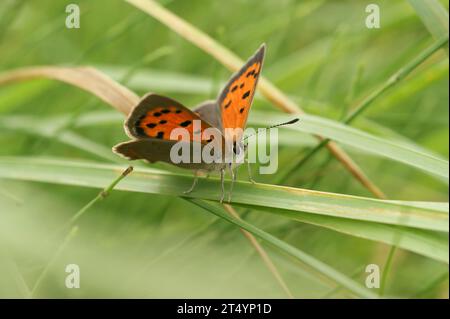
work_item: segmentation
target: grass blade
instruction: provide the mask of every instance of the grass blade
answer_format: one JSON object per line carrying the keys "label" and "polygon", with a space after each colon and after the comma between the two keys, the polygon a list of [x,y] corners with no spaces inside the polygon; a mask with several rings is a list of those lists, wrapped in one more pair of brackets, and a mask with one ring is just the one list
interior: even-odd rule
{"label": "grass blade", "polygon": [[[444,177],[448,184],[449,172],[449,165],[448,161],[438,158],[428,153],[407,147],[405,144],[398,143],[385,139],[377,137],[336,121],[330,120],[320,117],[309,115],[303,115],[301,120],[298,124],[289,126],[287,129],[312,134],[320,135],[346,145],[359,149],[376,156],[380,156],[394,160],[411,166],[432,174]],[[267,125],[267,113],[263,116],[256,113],[252,118],[251,124]],[[273,122],[280,122],[288,120],[291,117],[272,114],[270,117]]]}
{"label": "grass blade", "polygon": [[[372,103],[383,95],[387,91],[393,87],[406,77],[421,64],[445,45],[448,43],[448,34],[437,41],[418,55],[418,56],[395,73],[383,84],[362,101],[347,115],[342,123],[349,124],[352,122],[369,107]],[[287,175],[291,175],[293,172],[298,171],[300,167],[304,166],[306,162],[310,160],[316,153],[328,144],[331,140],[329,138],[323,140],[307,154],[295,165],[294,164],[287,174]],[[448,166],[444,168],[441,166],[439,171],[448,179]]]}
{"label": "grass blade", "polygon": [[[438,210],[413,206],[406,202],[392,202],[361,197],[264,184],[252,184],[248,182],[237,182],[234,189],[233,204],[249,206],[256,209],[267,208],[276,208],[294,212],[306,212],[314,214],[374,222],[439,231],[448,232],[449,224],[449,215]],[[0,157],[0,177],[14,179],[46,182],[78,186],[101,188],[107,186],[117,173],[123,172],[124,167],[115,165],[108,165],[62,159],[23,158],[19,157]],[[183,191],[189,187],[192,181],[192,177],[148,168],[135,168],[135,173],[118,185],[116,189],[139,192],[183,196]],[[201,178],[195,191],[189,197],[218,201],[220,189],[218,180]]]}
{"label": "grass blade", "polygon": [[233,218],[217,207],[203,201],[196,199],[187,199],[192,203],[237,226],[247,231],[269,243],[284,252],[292,256],[313,269],[318,272],[321,273],[361,297],[368,298],[376,298],[376,295],[350,278],[322,262],[296,248],[260,229],[242,220]]}
{"label": "grass blade", "polygon": [[[429,0],[425,1],[421,0],[409,0],[409,2],[416,12],[426,27],[435,39],[439,39],[449,34],[449,18],[448,13],[441,3],[437,0]],[[445,49],[448,55],[448,48]]]}
{"label": "grass blade", "polygon": [[331,229],[345,234],[384,243],[390,245],[395,245],[401,248],[445,263],[449,264],[448,242],[448,238],[438,233],[429,231],[378,223],[369,223],[362,221],[348,219],[314,214],[300,213],[293,213],[280,210],[276,211],[272,208],[270,209],[262,209],[268,212],[282,215],[288,218],[301,222]]}
{"label": "grass blade", "polygon": [[139,97],[134,93],[118,83],[114,81],[95,69],[88,67],[78,67],[74,68],[66,67],[42,66],[44,67],[35,67],[18,69],[0,74],[0,86],[5,84],[38,78],[47,78],[61,81],[72,85],[78,87],[95,95],[118,110],[126,114],[138,103]]}

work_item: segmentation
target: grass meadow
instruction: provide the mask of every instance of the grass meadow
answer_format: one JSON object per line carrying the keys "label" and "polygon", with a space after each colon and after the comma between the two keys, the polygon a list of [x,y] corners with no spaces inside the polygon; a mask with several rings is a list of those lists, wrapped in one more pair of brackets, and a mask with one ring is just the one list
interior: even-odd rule
{"label": "grass meadow", "polygon": [[[373,1],[271,0],[188,1],[174,0],[99,0],[55,1],[5,0],[0,2],[0,298],[448,298],[449,226],[448,186],[449,126],[448,1],[378,0],[380,28],[368,28],[366,6]],[[249,127],[263,127],[298,117],[299,123],[279,129],[277,173],[269,175],[258,174],[259,163],[252,166],[255,184],[248,183],[246,165],[240,167],[231,203],[220,204],[220,178],[216,175],[201,179],[194,193],[184,196],[192,181],[192,172],[161,163],[129,162],[110,151],[113,146],[128,139],[122,126],[126,115],[144,93],[153,92],[173,98],[191,108],[205,100],[214,99],[225,82],[263,42],[267,45],[263,73],[248,121]],[[75,2],[80,8],[80,28],[68,28],[66,6]],[[68,265],[78,265],[80,288],[67,288]],[[135,169],[126,176],[120,175],[130,164]]]}

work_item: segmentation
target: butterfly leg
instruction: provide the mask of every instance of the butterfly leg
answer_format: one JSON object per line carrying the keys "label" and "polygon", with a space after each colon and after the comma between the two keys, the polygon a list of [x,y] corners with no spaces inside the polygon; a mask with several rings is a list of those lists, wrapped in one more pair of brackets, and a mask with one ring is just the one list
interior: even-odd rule
{"label": "butterfly leg", "polygon": [[231,184],[229,192],[228,201],[230,204],[232,195],[233,187],[237,177],[237,173],[235,169],[234,171],[231,164],[229,166],[231,177],[232,177]]}
{"label": "butterfly leg", "polygon": [[187,194],[188,194],[192,192],[197,184],[198,182],[198,180],[199,176],[198,171],[194,171],[194,180],[190,188],[182,193]]}
{"label": "butterfly leg", "polygon": [[224,181],[225,169],[222,168],[220,171],[221,181],[221,192],[222,190],[221,196],[220,203],[223,203],[224,196],[225,194]]}
{"label": "butterfly leg", "polygon": [[248,160],[245,160],[247,164],[248,174],[249,181],[253,184],[255,184],[256,183],[254,179],[253,180],[252,175],[250,163]]}

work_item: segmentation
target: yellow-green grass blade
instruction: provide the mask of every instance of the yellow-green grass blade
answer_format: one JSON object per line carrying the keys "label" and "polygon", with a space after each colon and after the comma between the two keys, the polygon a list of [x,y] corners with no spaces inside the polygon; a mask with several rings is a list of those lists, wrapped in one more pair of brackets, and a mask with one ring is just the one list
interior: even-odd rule
{"label": "yellow-green grass blade", "polygon": [[[294,212],[304,212],[335,217],[374,222],[446,232],[449,228],[449,217],[448,213],[433,209],[420,207],[404,202],[393,203],[388,201],[378,200],[362,197],[265,184],[252,184],[248,182],[237,182],[234,187],[233,204],[250,206],[256,209],[267,208],[274,208],[288,210]],[[64,159],[51,159],[16,157],[0,157],[0,177],[14,179],[45,182],[90,187],[105,187],[114,177],[118,172],[122,172],[126,167],[118,165],[110,165]],[[182,196],[184,191],[189,188],[193,177],[147,168],[137,168],[134,172],[116,188],[122,190],[149,193]],[[220,185],[217,179],[208,179],[202,178],[196,189],[189,197],[198,198],[217,201],[220,197]],[[226,190],[230,185],[226,181]]]}
{"label": "yellow-green grass blade", "polygon": [[[409,2],[416,12],[426,27],[435,39],[438,39],[449,34],[449,18],[448,13],[444,6],[437,0],[409,0]],[[448,55],[448,46],[446,49]]]}
{"label": "yellow-green grass blade", "polygon": [[[438,158],[428,153],[425,153],[408,147],[403,143],[398,143],[378,137],[335,121],[312,115],[301,115],[300,120],[296,125],[292,125],[287,128],[311,134],[317,134],[346,145],[359,149],[377,156],[385,157],[417,168],[429,173],[445,178],[448,184],[449,172],[449,165],[448,161]],[[268,114],[261,115],[254,114],[252,124],[263,125],[267,122]],[[275,123],[285,121],[293,117],[291,116],[272,114],[269,118]]]}
{"label": "yellow-green grass blade", "polygon": [[187,199],[196,205],[237,226],[247,231],[269,243],[284,252],[299,260],[316,271],[332,279],[357,295],[366,298],[377,298],[377,295],[365,288],[360,284],[333,268],[291,245],[268,233],[243,220],[239,220],[232,217],[220,208],[198,199]]}
{"label": "yellow-green grass blade", "polygon": [[445,234],[431,231],[399,226],[370,222],[320,215],[289,211],[285,210],[267,209],[263,208],[264,211],[278,215],[282,215],[288,218],[301,222],[323,227],[353,236],[397,246],[404,249],[442,262],[449,263],[449,253],[448,236]]}

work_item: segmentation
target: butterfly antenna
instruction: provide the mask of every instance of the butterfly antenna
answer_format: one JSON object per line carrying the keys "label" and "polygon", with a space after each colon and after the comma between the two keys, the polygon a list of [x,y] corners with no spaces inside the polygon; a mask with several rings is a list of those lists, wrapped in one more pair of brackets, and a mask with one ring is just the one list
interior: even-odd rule
{"label": "butterfly antenna", "polygon": [[261,132],[274,128],[282,126],[289,125],[293,124],[299,121],[299,118],[296,118],[289,121],[273,125],[267,127],[260,130],[259,128],[257,131],[257,132],[247,136],[243,138],[244,141],[251,137],[260,133]]}

